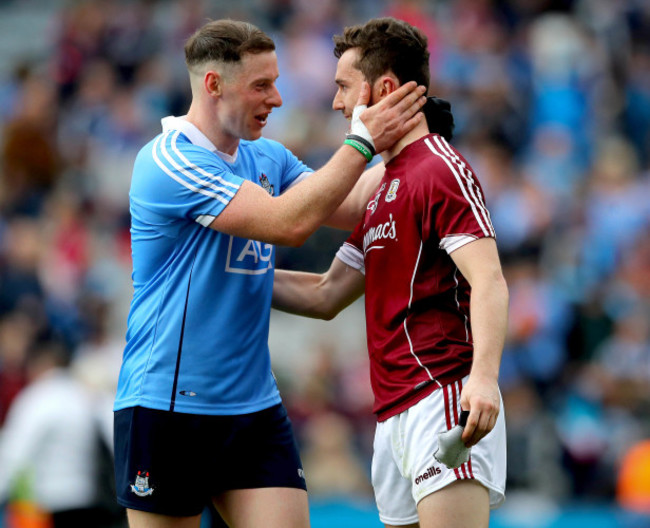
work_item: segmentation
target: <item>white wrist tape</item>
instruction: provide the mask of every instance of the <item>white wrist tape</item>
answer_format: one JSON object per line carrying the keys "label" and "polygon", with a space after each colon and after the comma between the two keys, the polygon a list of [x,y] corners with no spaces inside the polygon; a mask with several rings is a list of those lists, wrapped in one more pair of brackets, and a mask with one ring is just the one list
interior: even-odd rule
{"label": "white wrist tape", "polygon": [[369,142],[374,151],[375,145],[372,137],[365,125],[362,121],[360,115],[367,107],[367,105],[358,105],[354,107],[351,121],[350,132],[351,135],[359,136]]}

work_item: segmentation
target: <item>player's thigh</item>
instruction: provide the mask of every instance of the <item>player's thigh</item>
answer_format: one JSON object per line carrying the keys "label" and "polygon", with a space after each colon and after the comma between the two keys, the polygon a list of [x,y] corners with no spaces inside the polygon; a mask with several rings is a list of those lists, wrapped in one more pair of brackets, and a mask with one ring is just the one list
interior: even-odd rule
{"label": "player's thigh", "polygon": [[416,524],[402,525],[396,525],[384,524],[385,528],[418,528],[420,527],[419,523],[414,523]]}
{"label": "player's thigh", "polygon": [[230,490],[222,493],[214,499],[214,504],[221,515],[231,528],[309,528],[309,514],[307,493],[304,489],[292,488],[270,487],[263,488]]}
{"label": "player's thigh", "polygon": [[436,492],[426,496],[418,504],[419,528],[487,528],[489,524],[489,491],[483,486],[474,480],[462,480],[451,484]]}
{"label": "player's thigh", "polygon": [[210,417],[135,407],[115,412],[115,467],[117,500],[124,508],[174,517],[194,517],[201,513],[211,495],[209,487],[213,478],[212,473],[202,470],[213,449],[206,433],[206,421],[215,417]]}
{"label": "player's thigh", "polygon": [[200,525],[201,515],[186,517],[177,517],[164,515],[131,509],[127,509],[127,517],[130,528],[199,528]]}

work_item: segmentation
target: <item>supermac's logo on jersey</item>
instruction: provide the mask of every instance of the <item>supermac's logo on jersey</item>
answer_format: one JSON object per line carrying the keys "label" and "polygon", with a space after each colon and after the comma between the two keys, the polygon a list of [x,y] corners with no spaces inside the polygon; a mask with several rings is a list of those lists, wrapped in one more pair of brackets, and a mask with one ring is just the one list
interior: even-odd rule
{"label": "supermac's logo on jersey", "polygon": [[396,199],[397,195],[397,191],[400,184],[400,180],[396,178],[391,181],[388,191],[385,197],[385,202],[390,202]]}
{"label": "supermac's logo on jersey", "polygon": [[397,237],[396,223],[392,214],[389,214],[389,219],[388,221],[369,228],[364,235],[363,242],[364,254],[373,249],[380,249],[385,246],[373,245],[376,241],[380,241],[386,239],[396,239]]}
{"label": "supermac's logo on jersey", "polygon": [[138,496],[143,497],[148,496],[152,494],[154,490],[153,488],[149,486],[149,472],[143,471],[138,471],[136,476],[135,483],[131,485],[131,491]]}
{"label": "supermac's logo on jersey", "polygon": [[274,187],[270,182],[267,176],[263,173],[259,176],[259,180],[262,187],[272,196],[274,195]]}
{"label": "supermac's logo on jersey", "polygon": [[228,245],[225,268],[225,272],[252,275],[264,274],[273,267],[273,245],[268,243],[231,236]]}

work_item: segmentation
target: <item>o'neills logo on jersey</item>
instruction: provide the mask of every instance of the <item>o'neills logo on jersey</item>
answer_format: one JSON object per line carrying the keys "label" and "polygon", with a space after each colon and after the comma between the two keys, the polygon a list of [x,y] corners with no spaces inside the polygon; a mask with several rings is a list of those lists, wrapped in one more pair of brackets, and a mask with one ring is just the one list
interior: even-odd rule
{"label": "o'neills logo on jersey", "polygon": [[414,484],[418,485],[425,480],[432,478],[441,473],[441,468],[433,466],[426,469],[425,473],[418,476],[414,479]]}
{"label": "o'neills logo on jersey", "polygon": [[363,243],[364,254],[368,247],[376,241],[384,239],[396,239],[396,223],[393,219],[393,215],[389,213],[389,220],[374,227],[369,228],[368,231],[364,234]]}

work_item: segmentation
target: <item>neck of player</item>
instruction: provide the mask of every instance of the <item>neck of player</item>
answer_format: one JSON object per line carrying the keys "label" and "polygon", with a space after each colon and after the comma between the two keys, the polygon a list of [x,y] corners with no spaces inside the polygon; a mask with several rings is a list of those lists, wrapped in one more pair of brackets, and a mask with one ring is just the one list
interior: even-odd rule
{"label": "neck of player", "polygon": [[199,105],[194,101],[189,108],[186,119],[200,130],[212,143],[220,152],[228,154],[232,156],[238,148],[240,138],[232,134],[227,133],[223,128],[219,119],[219,115],[210,107],[206,105]]}
{"label": "neck of player", "polygon": [[421,120],[415,128],[409,132],[390,148],[381,153],[382,158],[385,164],[400,153],[403,148],[417,140],[429,134],[429,132],[426,120],[423,115]]}

